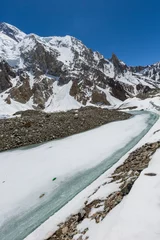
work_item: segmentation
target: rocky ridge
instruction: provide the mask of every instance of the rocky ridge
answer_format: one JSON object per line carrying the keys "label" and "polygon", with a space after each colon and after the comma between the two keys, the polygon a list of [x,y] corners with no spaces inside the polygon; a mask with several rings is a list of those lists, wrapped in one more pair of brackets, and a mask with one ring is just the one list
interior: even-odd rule
{"label": "rocky ridge", "polygon": [[[77,240],[85,240],[89,239],[87,234],[88,228],[87,228],[82,231],[78,230],[78,225],[86,219],[95,220],[95,223],[100,223],[115,206],[120,203],[123,199],[130,191],[134,183],[137,179],[141,173],[148,165],[151,157],[160,146],[160,142],[156,142],[154,143],[146,144],[140,148],[132,152],[122,165],[118,167],[110,177],[110,181],[105,181],[107,182],[102,185],[107,187],[109,184],[114,182],[119,185],[119,190],[111,194],[104,199],[96,199],[91,202],[86,201],[85,206],[78,214],[74,214],[69,217],[64,223],[59,224],[58,229],[48,240],[69,240],[74,239],[75,235]],[[154,173],[145,173],[146,177],[153,177],[157,175]],[[94,191],[93,195],[102,187],[100,186]],[[92,214],[92,209],[97,209],[96,213]],[[102,205],[104,207],[103,211],[98,209],[102,209]]]}
{"label": "rocky ridge", "polygon": [[[41,37],[34,34],[26,34],[10,24],[4,23],[0,23],[0,104],[15,104],[19,109],[22,103],[28,109],[38,109],[50,111],[57,111],[57,106],[61,106],[61,110],[65,110],[64,104],[70,109],[74,108],[76,103],[84,105],[90,104],[99,105],[114,105],[119,101],[124,101],[126,98],[134,96],[140,93],[145,93],[155,88],[159,88],[159,82],[146,73],[146,68],[140,67],[130,67],[123,63],[114,53],[110,59],[107,59],[98,52],[95,52],[88,48],[79,40],[71,36],[59,37]],[[66,91],[66,85],[68,86]]]}
{"label": "rocky ridge", "polygon": [[142,71],[141,69],[142,74],[143,74],[148,77],[152,79],[157,82],[160,82],[160,62],[158,62],[152,65],[146,66]]}

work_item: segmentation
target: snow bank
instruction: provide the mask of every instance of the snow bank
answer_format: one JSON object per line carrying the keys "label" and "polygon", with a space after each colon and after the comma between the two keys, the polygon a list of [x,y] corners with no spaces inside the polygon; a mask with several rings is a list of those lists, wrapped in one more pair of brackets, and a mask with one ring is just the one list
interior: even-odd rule
{"label": "snow bank", "polygon": [[[93,236],[89,239],[95,240],[99,239],[106,240],[129,240],[159,240],[160,238],[160,208],[159,204],[160,194],[160,161],[159,163],[160,155],[160,150],[158,150],[153,156],[148,168],[143,171],[138,179],[135,183],[129,195],[124,199],[120,205],[111,212],[98,229],[98,234],[94,231],[92,232]],[[153,177],[144,175],[147,173],[156,173],[157,175]],[[112,221],[112,226],[108,223]],[[99,234],[103,231],[103,235]],[[95,238],[94,232],[96,234]]]}

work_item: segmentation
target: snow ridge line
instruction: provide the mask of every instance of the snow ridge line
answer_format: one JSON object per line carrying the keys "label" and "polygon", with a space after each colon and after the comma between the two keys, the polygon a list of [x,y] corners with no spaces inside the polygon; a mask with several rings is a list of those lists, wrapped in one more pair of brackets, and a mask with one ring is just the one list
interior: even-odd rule
{"label": "snow ridge line", "polygon": [[[66,222],[59,224],[59,229],[47,240],[63,240],[61,239],[68,240],[73,239],[80,240],[84,239],[85,240],[90,239],[87,233],[89,229],[87,227],[84,229],[78,229],[78,225],[87,219],[94,220],[97,224],[101,222],[113,208],[121,202],[126,195],[128,195],[131,190],[133,185],[140,175],[143,170],[147,168],[152,156],[160,146],[160,141],[152,143],[148,143],[139,148],[132,152],[130,154],[123,164],[117,168],[114,172],[109,178],[111,178],[110,181],[106,181],[103,185],[98,187],[95,191],[90,197],[97,193],[99,189],[103,186],[108,186],[108,184],[115,183],[119,185],[119,189],[108,196],[104,199],[96,199],[91,202],[85,201],[85,207],[77,214],[73,215],[68,218]],[[146,177],[152,177],[157,174],[151,173],[145,173]],[[98,210],[94,213],[94,209]]]}

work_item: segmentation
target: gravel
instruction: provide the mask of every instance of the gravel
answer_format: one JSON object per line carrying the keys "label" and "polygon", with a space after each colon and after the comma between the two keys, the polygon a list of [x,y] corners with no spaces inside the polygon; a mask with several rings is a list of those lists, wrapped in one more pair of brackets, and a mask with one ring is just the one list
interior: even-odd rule
{"label": "gravel", "polygon": [[0,151],[8,150],[10,149],[28,145],[41,143],[55,139],[63,138],[68,136],[86,131],[110,122],[128,119],[131,115],[127,113],[121,112],[114,110],[109,110],[100,108],[92,107],[85,107],[78,110],[72,110],[67,112],[47,113],[41,111],[29,110],[21,112],[17,112],[14,118],[6,119],[0,119]]}

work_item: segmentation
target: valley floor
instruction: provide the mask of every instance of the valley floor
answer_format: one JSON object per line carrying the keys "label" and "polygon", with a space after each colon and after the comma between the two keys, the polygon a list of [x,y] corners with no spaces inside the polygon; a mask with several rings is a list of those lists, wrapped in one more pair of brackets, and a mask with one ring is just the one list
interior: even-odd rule
{"label": "valley floor", "polygon": [[[65,239],[84,240],[88,239],[93,240],[129,240],[160,240],[160,234],[159,228],[160,222],[159,205],[160,193],[160,161],[159,163],[160,155],[160,126],[160,119],[157,122],[140,142],[129,152],[122,157],[118,163],[117,163],[93,183],[84,190],[52,217],[25,239],[28,240],[33,240],[47,239],[58,240]],[[122,187],[120,186],[124,183],[129,188]],[[132,182],[134,183],[133,187],[128,184]],[[107,207],[111,208],[108,211]]]}
{"label": "valley floor", "polygon": [[[57,225],[66,219],[71,214],[76,212],[83,208],[84,203],[102,183],[106,183],[106,174],[101,175],[116,162],[143,137],[155,122],[158,118],[156,116],[148,113],[142,113],[124,121],[111,123],[89,131],[60,140],[52,141],[43,145],[8,151],[0,153],[0,189],[1,193],[0,204],[0,240],[21,240],[30,233],[51,216],[54,215],[30,235],[26,239],[35,239],[39,240],[49,236],[57,229]],[[114,183],[109,188],[105,188],[98,197],[110,194],[118,189],[118,185]],[[88,185],[96,179],[97,179],[93,184]],[[71,202],[70,200],[76,195],[77,195]],[[77,187],[79,190],[77,193]]]}

